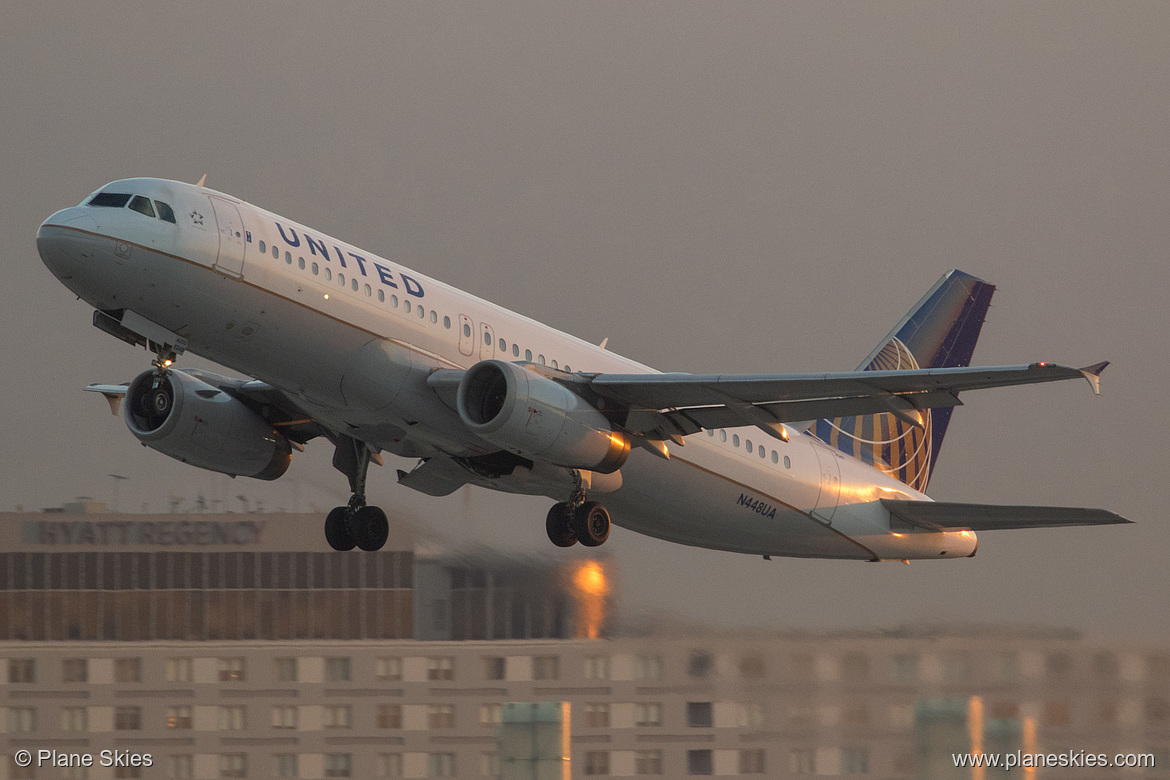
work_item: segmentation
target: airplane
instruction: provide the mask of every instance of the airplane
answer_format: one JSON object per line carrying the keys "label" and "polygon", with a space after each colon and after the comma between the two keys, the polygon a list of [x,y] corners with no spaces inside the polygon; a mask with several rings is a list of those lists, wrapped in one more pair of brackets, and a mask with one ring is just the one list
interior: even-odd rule
{"label": "airplane", "polygon": [[[118,179],[48,218],[37,230],[38,254],[60,281],[93,308],[94,326],[153,355],[152,365],[127,384],[92,384],[141,443],[180,461],[218,473],[273,481],[287,472],[293,453],[318,436],[333,444],[333,465],[348,478],[351,500],[327,513],[325,539],[334,550],[378,550],[389,536],[386,512],[365,502],[368,467],[386,452],[415,462],[397,472],[399,484],[437,497],[469,485],[553,499],[544,528],[554,546],[601,546],[614,523],[640,533],[685,545],[756,555],[902,562],[975,556],[980,530],[1129,523],[1108,510],[934,502],[925,493],[961,391],[1085,378],[1097,394],[1105,362],[1079,368],[1047,363],[972,368],[971,357],[995,287],[957,269],[945,274],[853,371],[832,373],[713,375],[661,372],[498,306],[282,216],[205,186],[205,177],[196,184],[153,178]],[[251,378],[239,379],[173,365],[189,351]]]}

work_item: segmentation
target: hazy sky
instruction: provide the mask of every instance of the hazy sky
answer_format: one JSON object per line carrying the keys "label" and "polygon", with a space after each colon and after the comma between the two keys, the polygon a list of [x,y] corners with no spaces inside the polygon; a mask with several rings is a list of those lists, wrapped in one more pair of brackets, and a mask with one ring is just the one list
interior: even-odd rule
{"label": "hazy sky", "polygon": [[[7,257],[0,299],[4,447],[0,448],[0,510],[57,505],[79,494],[112,500],[112,472],[130,477],[119,486],[121,508],[162,510],[169,497],[262,501],[265,507],[324,511],[348,495],[325,442],[315,441],[281,481],[269,484],[202,473],[141,447],[84,384],[130,380],[150,358],[91,327],[91,313],[42,266],[33,241],[38,223],[108,181],[134,175],[197,179],[455,285],[664,370],[707,372],[850,370],[944,271],[957,266],[999,286],[974,362],[1111,361],[1099,399],[1082,383],[970,393],[953,419],[930,491],[939,500],[1102,506],[1137,521],[1130,527],[983,534],[978,558],[911,565],[772,560],[685,548],[616,529],[606,547],[620,566],[630,611],[670,608],[693,620],[790,628],[869,628],[928,621],[1040,623],[1135,635],[1170,635],[1165,482],[1170,475],[1167,348],[1170,233],[1170,5],[1163,2],[1012,2],[233,4],[9,3],[0,16],[0,240]],[[372,473],[372,500],[451,536],[555,555],[542,530],[548,501],[469,492],[437,501],[395,485],[390,463]]]}

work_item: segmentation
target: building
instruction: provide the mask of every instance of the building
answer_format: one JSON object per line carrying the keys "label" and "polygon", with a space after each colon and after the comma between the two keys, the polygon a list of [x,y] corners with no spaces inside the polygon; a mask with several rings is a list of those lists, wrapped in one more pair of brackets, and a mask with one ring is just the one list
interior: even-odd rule
{"label": "building", "polygon": [[[113,777],[494,777],[501,773],[497,736],[507,702],[567,702],[572,777],[860,775],[884,780],[992,776],[954,769],[951,752],[1018,749],[1153,754],[1159,764],[1145,775],[1170,774],[1170,648],[1164,643],[1083,639],[1069,632],[1006,630],[907,631],[842,635],[757,634],[650,628],[613,636],[606,562],[550,556],[544,564],[485,553],[438,554],[400,527],[382,553],[321,552],[319,517],[270,515],[75,516],[0,514],[0,755],[0,778]],[[152,766],[17,768],[11,757],[21,750],[56,750],[63,756],[150,754]],[[1116,778],[1130,775],[1078,768],[1040,771],[1031,777]]]}

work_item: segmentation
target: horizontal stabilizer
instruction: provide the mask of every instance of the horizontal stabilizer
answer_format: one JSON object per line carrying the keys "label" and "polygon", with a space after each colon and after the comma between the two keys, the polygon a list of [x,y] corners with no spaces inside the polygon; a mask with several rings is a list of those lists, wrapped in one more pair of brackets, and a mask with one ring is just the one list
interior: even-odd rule
{"label": "horizontal stabilizer", "polygon": [[891,528],[895,530],[927,530],[932,531],[965,530],[980,531],[1118,524],[1132,522],[1110,511],[1099,509],[1068,507],[995,505],[965,503],[881,499],[882,503],[890,512]]}

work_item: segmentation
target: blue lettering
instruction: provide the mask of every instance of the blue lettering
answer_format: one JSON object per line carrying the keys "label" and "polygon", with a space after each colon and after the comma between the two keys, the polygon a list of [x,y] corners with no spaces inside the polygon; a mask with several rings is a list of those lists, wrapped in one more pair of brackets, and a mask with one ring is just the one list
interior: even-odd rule
{"label": "blue lettering", "polygon": [[343,255],[340,249],[335,244],[334,248],[337,253],[342,268],[348,268],[346,263]]}
{"label": "blue lettering", "polygon": [[363,276],[367,276],[364,263],[365,263],[365,259],[362,257],[351,252],[350,251],[349,256],[353,258],[357,261],[359,268]]}
{"label": "blue lettering", "polygon": [[[298,247],[300,244],[300,239],[295,229],[289,229],[292,234],[292,240],[287,236],[283,227],[278,221],[276,225],[283,240],[292,247]],[[249,233],[249,241],[251,240]]]}
{"label": "blue lettering", "polygon": [[403,280],[407,293],[416,297],[424,297],[424,292],[422,286],[410,276],[400,273],[399,277]]}
{"label": "blue lettering", "polygon": [[306,234],[305,238],[307,242],[310,252],[315,255],[319,252],[317,252],[318,248],[322,257],[328,261],[329,257],[328,251],[323,242],[318,242],[311,235]]}
{"label": "blue lettering", "polygon": [[246,238],[246,242],[248,243],[252,243],[252,235],[250,231],[245,231]]}
{"label": "blue lettering", "polygon": [[374,266],[382,283],[397,290],[398,286],[394,281],[390,270],[377,263],[373,263]]}

